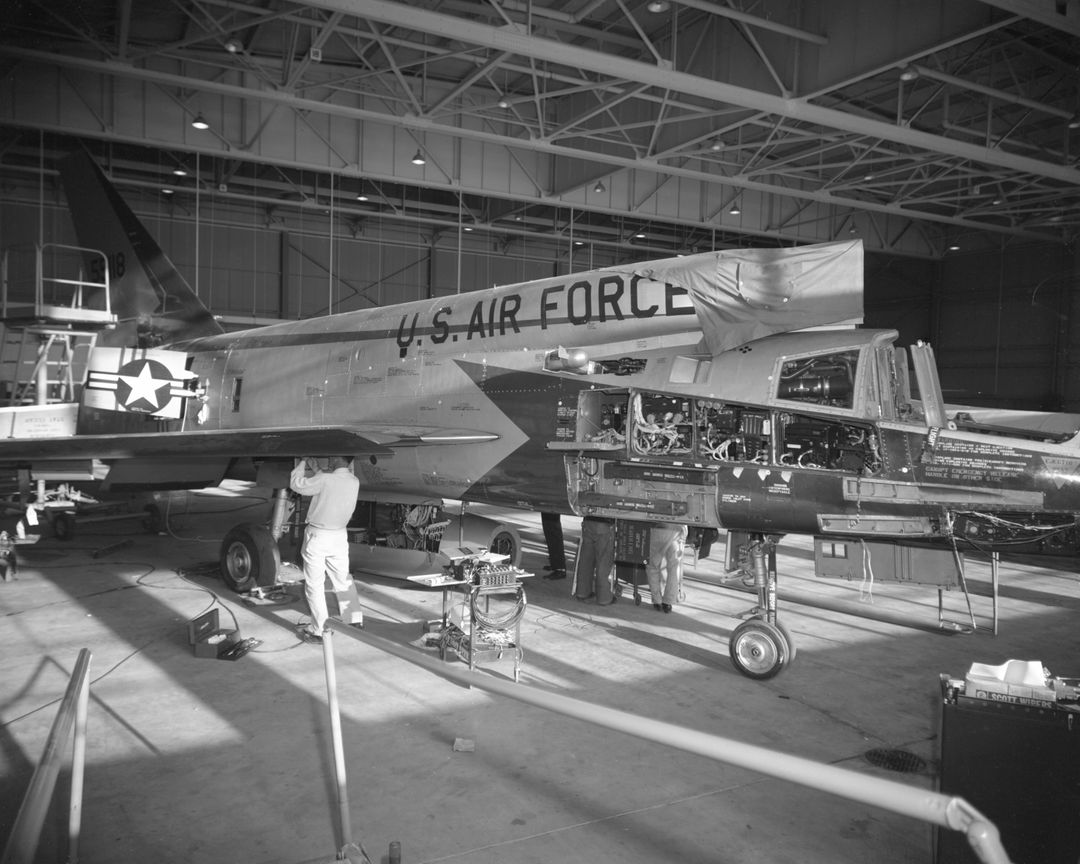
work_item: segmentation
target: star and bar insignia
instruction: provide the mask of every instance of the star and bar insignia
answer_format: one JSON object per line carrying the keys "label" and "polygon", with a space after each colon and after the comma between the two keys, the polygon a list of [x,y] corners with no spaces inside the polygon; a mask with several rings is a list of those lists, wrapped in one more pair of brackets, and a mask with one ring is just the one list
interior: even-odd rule
{"label": "star and bar insignia", "polygon": [[86,386],[90,389],[114,392],[118,410],[149,414],[163,414],[174,398],[182,399],[193,395],[191,390],[187,389],[185,379],[177,378],[165,364],[154,359],[144,357],[124,363],[115,373],[91,369]]}

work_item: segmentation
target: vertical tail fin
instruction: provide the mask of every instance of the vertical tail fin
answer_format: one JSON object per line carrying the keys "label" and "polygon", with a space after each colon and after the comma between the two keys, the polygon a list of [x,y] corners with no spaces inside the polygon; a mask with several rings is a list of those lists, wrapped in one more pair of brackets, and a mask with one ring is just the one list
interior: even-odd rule
{"label": "vertical tail fin", "polygon": [[110,266],[111,304],[120,321],[124,341],[144,348],[224,332],[220,326],[89,155],[80,151],[60,161],[59,170],[80,245],[106,253]]}

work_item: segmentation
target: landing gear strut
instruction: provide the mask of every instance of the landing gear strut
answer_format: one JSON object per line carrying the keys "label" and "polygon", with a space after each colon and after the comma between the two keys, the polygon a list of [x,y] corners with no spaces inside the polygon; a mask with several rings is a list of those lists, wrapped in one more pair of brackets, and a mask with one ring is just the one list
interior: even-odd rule
{"label": "landing gear strut", "polygon": [[753,583],[758,593],[758,604],[747,613],[750,617],[733,631],[729,644],[729,654],[735,668],[742,674],[756,680],[770,679],[784,669],[795,657],[796,649],[790,633],[777,619],[776,589],[776,538],[761,534],[739,535],[733,532],[729,534],[729,543],[738,543],[742,538],[739,560],[745,573],[753,578]]}

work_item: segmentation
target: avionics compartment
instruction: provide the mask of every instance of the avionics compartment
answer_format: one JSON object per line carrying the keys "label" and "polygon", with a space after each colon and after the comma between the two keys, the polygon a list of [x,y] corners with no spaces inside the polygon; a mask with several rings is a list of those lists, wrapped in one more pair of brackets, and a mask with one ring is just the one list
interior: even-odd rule
{"label": "avionics compartment", "polygon": [[684,458],[692,455],[694,448],[694,398],[644,391],[634,391],[630,398],[631,431],[630,444],[630,456],[635,457],[651,458],[655,457]]}
{"label": "avionics compartment", "polygon": [[630,402],[630,392],[624,389],[612,390],[589,390],[579,393],[576,408],[561,406],[556,421],[556,440],[547,444],[548,448],[555,450],[601,450],[612,451],[625,449],[628,406]]}

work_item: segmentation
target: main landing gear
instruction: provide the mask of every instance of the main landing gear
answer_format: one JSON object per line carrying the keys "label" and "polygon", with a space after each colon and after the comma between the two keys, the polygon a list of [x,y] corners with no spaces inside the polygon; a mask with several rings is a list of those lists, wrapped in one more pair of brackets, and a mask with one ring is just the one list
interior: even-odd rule
{"label": "main landing gear", "polygon": [[264,525],[246,523],[232,527],[224,537],[220,549],[220,568],[223,581],[232,590],[238,593],[245,593],[259,586],[268,587],[275,584],[281,563],[279,547],[269,528]]}
{"label": "main landing gear", "polygon": [[290,515],[289,489],[275,489],[273,500],[273,508],[269,526],[263,524],[245,523],[235,526],[228,531],[222,541],[219,553],[220,569],[223,581],[232,590],[238,593],[245,593],[257,587],[272,587],[278,580],[278,574],[282,567],[282,557],[279,541],[285,534],[289,526]]}
{"label": "main landing gear", "polygon": [[758,604],[745,614],[750,617],[733,630],[729,645],[729,654],[733,664],[740,673],[752,679],[765,680],[775,676],[794,660],[796,653],[795,644],[788,629],[778,621],[776,605],[776,536],[729,532],[728,542],[738,546],[737,562],[745,578],[751,579],[758,593]]}

